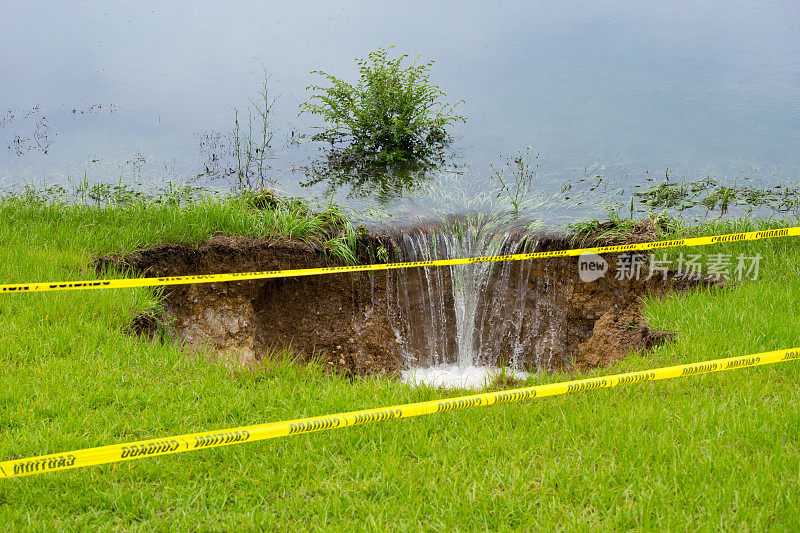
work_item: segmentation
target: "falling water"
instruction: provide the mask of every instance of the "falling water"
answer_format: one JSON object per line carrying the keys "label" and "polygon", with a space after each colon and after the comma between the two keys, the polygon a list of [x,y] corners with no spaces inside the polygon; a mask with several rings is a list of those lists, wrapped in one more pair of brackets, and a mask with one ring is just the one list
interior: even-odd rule
{"label": "falling water", "polygon": [[[492,373],[503,367],[506,375],[525,376],[522,370],[524,359],[531,349],[530,338],[523,330],[527,318],[525,310],[531,266],[529,261],[486,262],[444,267],[428,267],[395,271],[388,274],[390,306],[397,318],[395,333],[404,350],[404,354],[409,370],[405,373],[406,379],[444,385],[481,386]],[[406,261],[428,261],[437,259],[501,255],[529,249],[528,242],[514,226],[499,218],[480,213],[465,217],[443,221],[406,230],[394,238],[396,251],[400,259]]]}

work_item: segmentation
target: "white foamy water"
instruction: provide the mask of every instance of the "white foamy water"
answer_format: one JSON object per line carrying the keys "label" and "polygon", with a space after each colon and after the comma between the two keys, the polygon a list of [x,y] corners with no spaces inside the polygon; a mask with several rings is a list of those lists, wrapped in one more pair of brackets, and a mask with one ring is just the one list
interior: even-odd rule
{"label": "white foamy water", "polygon": [[471,365],[460,368],[458,364],[441,364],[429,367],[416,367],[402,371],[402,380],[407,383],[420,384],[425,384],[437,387],[450,388],[465,388],[470,389],[479,388],[489,383],[498,375],[505,371],[507,376],[522,380],[528,377],[529,373],[523,371],[486,366],[475,366]]}

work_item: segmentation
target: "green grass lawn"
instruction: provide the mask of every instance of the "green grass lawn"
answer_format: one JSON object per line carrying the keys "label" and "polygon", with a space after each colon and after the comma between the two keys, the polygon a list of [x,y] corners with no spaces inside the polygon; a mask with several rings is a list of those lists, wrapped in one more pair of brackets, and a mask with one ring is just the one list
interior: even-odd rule
{"label": "green grass lawn", "polygon": [[[381,423],[248,444],[0,481],[0,523],[7,529],[162,529],[221,530],[289,527],[293,529],[678,529],[794,529],[800,519],[800,361]],[[134,316],[157,303],[154,289],[0,295],[0,456],[1,460],[148,438],[433,399],[461,393],[411,387],[380,376],[356,381],[324,373],[316,365],[295,365],[283,357],[249,370],[233,370],[218,361],[182,352],[178,347],[139,340],[122,332]],[[68,207],[6,199],[0,203],[0,283],[91,278],[95,274],[87,266],[95,256],[163,242],[196,241],[218,232],[322,240],[314,220],[279,211],[253,210],[236,201],[203,202],[180,208],[147,204],[104,208]],[[633,355],[615,366],[581,374],[542,375],[528,381],[536,384],[800,346],[800,239],[784,239],[706,247],[702,253],[762,254],[759,279],[726,290],[703,290],[646,304],[646,314],[653,325],[677,332],[677,341],[645,355]],[[739,222],[709,224],[690,230],[696,235],[788,225]]]}

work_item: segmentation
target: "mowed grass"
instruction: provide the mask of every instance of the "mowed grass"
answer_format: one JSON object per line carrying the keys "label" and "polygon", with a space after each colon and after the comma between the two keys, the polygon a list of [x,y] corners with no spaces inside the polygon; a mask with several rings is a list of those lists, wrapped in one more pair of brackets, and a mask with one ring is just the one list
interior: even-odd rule
{"label": "mowed grass", "polygon": [[[638,529],[794,529],[800,522],[800,361],[381,423],[241,445],[0,481],[0,523],[8,530],[98,529],[102,530],[363,529],[379,530]],[[0,460],[162,436],[433,399],[460,394],[407,386],[381,376],[353,381],[322,372],[318,366],[293,364],[285,354],[254,369],[231,369],[218,361],[127,336],[123,331],[133,316],[157,304],[153,289],[0,295]],[[181,208],[151,205],[92,209],[6,201],[0,204],[0,283],[93,278],[89,264],[95,256],[163,242],[196,241],[218,232],[277,237],[299,221],[270,211],[249,211],[236,202],[211,201]],[[800,346],[800,239],[784,239],[706,247],[701,253],[762,254],[759,279],[726,290],[704,290],[647,304],[646,312],[653,325],[677,332],[676,342],[592,373],[540,375],[529,383],[543,383]],[[741,222],[710,224],[691,230],[698,235],[785,225]],[[295,238],[315,238],[311,229],[294,233]]]}

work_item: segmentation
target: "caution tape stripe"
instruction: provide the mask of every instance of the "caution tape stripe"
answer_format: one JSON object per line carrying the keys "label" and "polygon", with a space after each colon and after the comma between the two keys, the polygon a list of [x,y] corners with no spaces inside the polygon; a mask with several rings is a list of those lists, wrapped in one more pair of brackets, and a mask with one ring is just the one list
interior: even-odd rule
{"label": "caution tape stripe", "polygon": [[351,412],[182,435],[98,447],[0,462],[0,477],[9,478],[138,459],[302,434],[387,420],[407,418],[436,413],[578,392],[750,367],[800,359],[800,347],[788,349],[647,370],[523,388]]}
{"label": "caution tape stripe", "polygon": [[691,247],[715,244],[768,239],[791,236],[800,236],[800,227],[778,229],[673,240],[542,252],[537,252],[479,257],[393,263],[296,269],[250,272],[122,279],[10,284],[0,285],[0,293],[22,293],[52,291],[124,288],[254,280],[342,273],[386,270],[434,266],[447,266],[486,262],[516,261],[523,260],[576,256],[586,253],[602,254],[649,250],[676,247]]}

